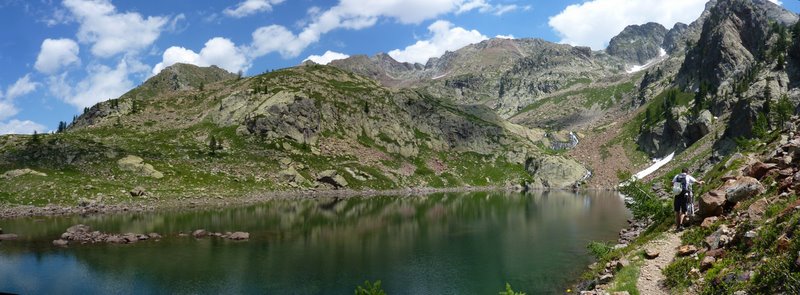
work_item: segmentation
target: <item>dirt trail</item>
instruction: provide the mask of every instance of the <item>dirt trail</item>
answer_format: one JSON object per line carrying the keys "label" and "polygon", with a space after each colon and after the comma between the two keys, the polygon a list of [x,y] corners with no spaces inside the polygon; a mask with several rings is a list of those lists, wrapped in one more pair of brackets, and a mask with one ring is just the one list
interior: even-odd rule
{"label": "dirt trail", "polygon": [[659,294],[670,294],[669,290],[664,285],[665,276],[661,272],[676,256],[677,249],[681,244],[680,233],[668,231],[665,236],[659,239],[651,241],[643,247],[646,249],[651,249],[659,252],[661,254],[656,258],[651,260],[645,259],[644,263],[640,269],[640,274],[637,283],[637,288],[641,294],[646,294],[650,295]]}

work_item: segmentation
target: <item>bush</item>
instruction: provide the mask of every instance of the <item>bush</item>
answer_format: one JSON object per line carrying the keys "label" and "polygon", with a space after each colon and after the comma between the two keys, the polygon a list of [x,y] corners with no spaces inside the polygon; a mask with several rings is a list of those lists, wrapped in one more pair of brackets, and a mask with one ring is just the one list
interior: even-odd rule
{"label": "bush", "polygon": [[369,281],[365,281],[363,285],[359,286],[357,286],[355,291],[355,295],[386,295],[385,291],[381,288],[381,281],[379,280],[374,283],[373,283]]}
{"label": "bush", "polygon": [[526,295],[526,293],[521,292],[517,292],[513,290],[509,283],[506,283],[504,291],[499,292],[499,295]]}
{"label": "bush", "polygon": [[692,268],[699,267],[699,262],[691,257],[679,258],[674,261],[662,271],[666,278],[665,281],[666,285],[672,289],[678,288],[680,289],[684,289],[688,287],[692,284],[692,279],[689,274]]}
{"label": "bush", "polygon": [[626,185],[621,187],[620,188],[620,192],[630,198],[626,200],[626,205],[632,212],[636,219],[642,219],[651,218],[656,224],[666,220],[669,220],[672,215],[672,209],[669,200],[662,200],[649,191],[652,190],[643,183],[639,181],[633,181]]}
{"label": "bush", "polygon": [[599,260],[603,259],[612,252],[613,248],[611,244],[606,242],[601,242],[591,241],[587,246],[589,252]]}

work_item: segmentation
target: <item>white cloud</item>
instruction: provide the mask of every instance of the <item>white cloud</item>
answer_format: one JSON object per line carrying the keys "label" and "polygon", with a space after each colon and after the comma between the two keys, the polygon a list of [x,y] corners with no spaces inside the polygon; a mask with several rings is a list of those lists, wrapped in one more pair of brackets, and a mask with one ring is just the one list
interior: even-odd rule
{"label": "white cloud", "polygon": [[15,83],[8,87],[5,93],[5,98],[9,100],[13,99],[17,97],[25,95],[36,90],[36,89],[40,84],[36,82],[32,82],[30,79],[30,74],[26,74],[26,75],[18,79]]}
{"label": "white cloud", "polygon": [[234,7],[229,7],[224,10],[223,13],[228,16],[236,18],[240,18],[252,15],[257,13],[271,11],[273,5],[280,4],[285,0],[246,0],[241,2]]}
{"label": "white cloud", "polygon": [[11,101],[0,100],[0,121],[11,117],[17,114],[19,111],[14,105]]}
{"label": "white cloud", "polygon": [[782,1],[778,0],[769,0],[769,1],[774,3],[778,5],[782,5]]}
{"label": "white cloud", "polygon": [[288,58],[297,56],[310,45],[319,41],[322,35],[336,29],[348,29],[357,30],[373,26],[380,18],[387,18],[403,24],[416,24],[447,13],[462,13],[474,10],[485,12],[491,11],[494,7],[485,0],[384,0],[380,1],[368,0],[340,0],[336,6],[324,11],[317,9],[308,9],[312,20],[306,24],[300,33],[296,34],[281,25],[272,25],[259,28],[253,32],[253,43],[247,47],[248,57],[254,58],[274,52],[278,52],[284,57]]}
{"label": "white cloud", "polygon": [[46,39],[42,42],[41,49],[34,66],[37,71],[47,74],[53,74],[57,72],[62,68],[80,62],[78,55],[79,51],[79,45],[74,40],[63,38],[65,39]]}
{"label": "white cloud", "polygon": [[134,82],[129,79],[129,75],[148,70],[149,69],[139,62],[134,60],[129,61],[124,58],[113,68],[99,64],[90,65],[87,69],[87,76],[72,87],[73,83],[67,79],[67,73],[57,76],[51,76],[49,83],[50,92],[63,100],[79,109],[91,106],[99,102],[118,97],[134,87]]}
{"label": "white cloud", "polygon": [[170,20],[166,17],[156,17],[150,16],[144,19],[141,14],[132,12],[118,13],[113,5],[107,0],[64,0],[63,4],[75,17],[80,24],[79,30],[77,34],[78,42],[92,44],[91,52],[95,55],[101,57],[110,57],[123,52],[135,52],[152,44],[159,36],[163,28]]}
{"label": "white cloud", "polygon": [[438,57],[450,50],[455,50],[470,44],[489,39],[476,30],[469,30],[459,27],[455,27],[452,23],[443,20],[439,20],[430,25],[428,29],[432,35],[430,39],[417,41],[415,44],[409,46],[402,50],[398,49],[392,50],[388,54],[396,60],[401,62],[424,63],[430,58],[434,57]]}
{"label": "white cloud", "polygon": [[502,39],[514,39],[516,38],[512,35],[510,34],[508,35],[496,35],[495,38]]}
{"label": "white cloud", "polygon": [[623,30],[627,25],[636,24],[642,24],[648,22],[658,22],[670,29],[677,22],[689,23],[697,19],[704,9],[707,0],[592,0],[577,4],[570,5],[557,15],[549,18],[549,24],[561,38],[561,42],[573,45],[589,46],[596,50],[605,48],[609,40]]}
{"label": "white cloud", "polygon": [[492,14],[499,16],[509,12],[515,11],[515,10],[519,9],[519,6],[512,4],[510,5],[498,5],[496,8],[494,13]]}
{"label": "white cloud", "polygon": [[328,50],[322,55],[311,55],[304,60],[304,62],[310,60],[318,64],[327,65],[332,61],[337,60],[344,59],[349,57],[349,55]]}
{"label": "white cloud", "polygon": [[163,69],[176,63],[185,63],[200,66],[206,66],[215,65],[230,72],[246,71],[249,67],[249,62],[240,48],[236,47],[234,43],[227,38],[215,37],[206,42],[204,48],[198,53],[186,48],[174,46],[167,49],[164,53],[162,58],[162,62],[157,64],[152,70],[152,74],[157,74]]}
{"label": "white cloud", "polygon": [[7,122],[0,122],[0,135],[5,134],[30,134],[34,132],[42,133],[47,131],[47,127],[29,120],[22,121],[14,119]]}

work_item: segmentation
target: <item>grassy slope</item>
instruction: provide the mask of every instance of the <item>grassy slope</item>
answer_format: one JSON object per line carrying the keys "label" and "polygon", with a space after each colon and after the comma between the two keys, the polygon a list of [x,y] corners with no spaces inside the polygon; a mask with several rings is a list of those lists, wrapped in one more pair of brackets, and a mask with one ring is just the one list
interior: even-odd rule
{"label": "grassy slope", "polygon": [[[444,187],[502,185],[531,180],[521,165],[511,164],[502,157],[483,155],[471,152],[456,153],[432,150],[425,145],[420,145],[419,156],[406,157],[386,151],[384,144],[392,140],[386,136],[349,141],[340,131],[331,130],[322,134],[321,143],[342,143],[336,148],[348,150],[360,149],[369,154],[380,154],[380,161],[362,162],[358,153],[312,153],[308,147],[287,139],[266,139],[258,137],[237,135],[235,126],[218,126],[205,117],[205,112],[220,105],[226,89],[244,90],[250,85],[265,86],[268,93],[276,93],[288,89],[300,91],[302,87],[289,82],[302,70],[283,70],[243,80],[229,80],[205,87],[204,91],[186,91],[159,96],[154,94],[150,99],[137,101],[141,110],[133,114],[113,115],[95,127],[75,129],[64,133],[39,136],[39,143],[33,143],[30,136],[0,136],[0,144],[7,160],[0,159],[0,172],[24,167],[47,173],[47,177],[27,175],[3,181],[0,191],[0,203],[16,205],[74,204],[83,199],[102,198],[104,202],[113,203],[132,200],[128,191],[136,186],[143,186],[149,193],[149,198],[168,199],[220,197],[225,198],[270,191],[294,189],[277,178],[277,172],[287,167],[280,161],[291,162],[301,175],[310,181],[300,186],[314,188],[313,178],[319,171],[334,169],[347,180],[351,189],[388,189],[404,187]],[[166,175],[158,180],[118,169],[116,160],[127,155],[137,155]],[[345,81],[329,80],[327,85],[343,94],[353,96],[375,91],[372,85]],[[328,96],[311,91],[311,96],[320,103],[326,101],[342,108],[354,107],[333,100]],[[223,143],[223,150],[211,154],[208,144],[211,135]],[[367,180],[358,180],[345,169],[367,173]],[[60,154],[76,155],[74,161],[68,164]],[[415,137],[425,141],[427,134],[415,129]],[[459,113],[455,107],[448,107],[451,112]],[[482,120],[476,117],[468,120]]]}

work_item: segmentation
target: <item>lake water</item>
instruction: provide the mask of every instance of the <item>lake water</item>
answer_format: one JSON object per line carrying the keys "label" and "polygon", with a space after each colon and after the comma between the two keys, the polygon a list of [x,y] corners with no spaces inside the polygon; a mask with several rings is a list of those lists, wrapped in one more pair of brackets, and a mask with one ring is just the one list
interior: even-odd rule
{"label": "lake water", "polygon": [[[189,293],[330,294],[353,294],[355,287],[367,280],[380,280],[388,294],[497,294],[508,281],[516,290],[534,294],[563,293],[592,260],[585,246],[590,240],[614,240],[630,215],[622,201],[614,192],[593,192],[577,194],[563,192],[516,194],[501,192],[435,194],[424,196],[353,198],[336,201],[331,199],[277,200],[251,206],[197,211],[15,219],[0,221],[5,232],[19,234],[20,240],[0,242],[0,291],[27,294],[185,294]],[[69,227],[80,223],[111,233],[159,233],[165,236],[161,241],[145,241],[129,245],[71,245],[67,248],[57,248],[50,243]],[[202,228],[215,232],[246,231],[252,235],[249,241],[232,241],[215,238],[178,237],[178,233]]]}

